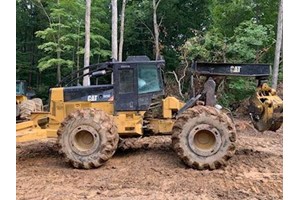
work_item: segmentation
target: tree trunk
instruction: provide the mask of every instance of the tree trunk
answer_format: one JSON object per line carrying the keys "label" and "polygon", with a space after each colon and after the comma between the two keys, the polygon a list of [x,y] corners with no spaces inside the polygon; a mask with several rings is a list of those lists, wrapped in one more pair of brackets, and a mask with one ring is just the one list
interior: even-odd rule
{"label": "tree trunk", "polygon": [[[85,45],[84,62],[84,67],[85,67],[89,66],[90,58],[90,23],[91,5],[91,1],[93,0],[86,0],[86,5],[85,22]],[[83,86],[87,86],[90,85],[90,79],[89,75],[83,77]],[[89,69],[85,69],[87,70],[84,70],[84,74],[88,74],[89,73]]]}
{"label": "tree trunk", "polygon": [[[61,65],[59,62],[57,65],[57,82],[60,83],[61,79]],[[60,59],[61,58],[61,54],[60,50],[58,50],[57,55],[57,59]]]}
{"label": "tree trunk", "polygon": [[[77,60],[76,62],[77,68],[76,68],[78,72],[80,68],[80,53],[79,55],[80,46],[79,48],[80,42],[80,29],[81,23],[80,21],[78,28],[78,30],[77,35],[78,35],[76,52],[77,56]],[[79,85],[79,73],[77,73],[77,85]]]}
{"label": "tree trunk", "polygon": [[155,1],[157,0],[153,0],[153,19],[154,33],[155,39],[154,37],[155,42],[154,40],[155,46],[155,58],[157,61],[160,57],[159,38],[159,24],[157,22],[157,10],[158,6],[161,1],[162,0],[158,0],[158,2]]}
{"label": "tree trunk", "polygon": [[[79,65],[80,60],[80,56],[78,52],[77,55],[77,69],[76,67],[77,71],[80,69],[80,63]],[[78,86],[80,81],[79,80],[79,73],[77,73],[77,84]]]}
{"label": "tree trunk", "polygon": [[125,13],[126,1],[128,0],[123,0],[122,4],[121,17],[120,33],[119,49],[119,55],[118,59],[121,63],[122,59],[123,48],[124,36],[124,27]]}
{"label": "tree trunk", "polygon": [[112,58],[117,60],[118,58],[118,45],[117,41],[118,37],[117,28],[117,20],[118,16],[116,15],[118,15],[117,8],[117,0],[113,0],[111,1],[112,7],[112,33],[111,37],[112,41]]}
{"label": "tree trunk", "polygon": [[283,13],[282,4],[282,0],[280,0],[278,16],[277,33],[276,46],[274,62],[273,74],[272,81],[272,88],[276,89],[277,88],[278,76],[279,69],[280,55],[282,45],[282,41],[283,25]]}
{"label": "tree trunk", "polygon": [[[61,21],[60,14],[58,17],[59,22],[58,31],[57,44],[58,42],[57,49],[58,47],[57,52],[57,57],[58,61],[57,68],[57,82],[60,83],[61,79],[61,66],[60,62],[61,54],[60,39],[61,24],[60,26]],[[60,4],[60,0],[57,1],[58,5]]]}

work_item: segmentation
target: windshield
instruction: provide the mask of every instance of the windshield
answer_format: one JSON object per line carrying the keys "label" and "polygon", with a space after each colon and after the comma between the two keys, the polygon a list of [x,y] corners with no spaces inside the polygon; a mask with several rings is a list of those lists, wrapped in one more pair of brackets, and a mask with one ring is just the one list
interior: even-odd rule
{"label": "windshield", "polygon": [[138,67],[138,93],[140,94],[154,92],[159,91],[161,90],[160,83],[159,74],[157,66],[153,64],[140,64]]}

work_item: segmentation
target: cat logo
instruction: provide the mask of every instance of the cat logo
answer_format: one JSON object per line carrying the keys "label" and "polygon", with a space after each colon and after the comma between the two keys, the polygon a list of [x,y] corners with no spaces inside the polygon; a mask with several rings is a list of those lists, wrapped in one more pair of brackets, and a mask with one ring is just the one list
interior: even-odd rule
{"label": "cat logo", "polygon": [[88,101],[97,101],[98,97],[97,95],[88,95],[87,100]]}
{"label": "cat logo", "polygon": [[233,73],[240,73],[241,66],[231,66],[230,68],[230,72]]}

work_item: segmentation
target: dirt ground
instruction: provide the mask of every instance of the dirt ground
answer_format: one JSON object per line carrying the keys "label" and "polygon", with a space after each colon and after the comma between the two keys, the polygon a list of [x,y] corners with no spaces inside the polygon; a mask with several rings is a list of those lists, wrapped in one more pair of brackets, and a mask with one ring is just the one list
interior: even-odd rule
{"label": "dirt ground", "polygon": [[38,142],[25,143],[17,145],[16,175],[17,199],[112,199],[204,199],[282,199],[283,159],[283,137],[282,128],[275,133],[271,132],[259,133],[250,127],[246,121],[237,121],[239,129],[238,133],[237,150],[233,158],[229,160],[227,167],[212,171],[207,170],[199,171],[186,167],[171,149],[171,141],[170,136],[145,138],[138,140],[135,146],[124,151],[118,150],[114,156],[101,168],[90,170],[82,170],[74,169],[66,163],[58,153],[54,140],[46,140]]}

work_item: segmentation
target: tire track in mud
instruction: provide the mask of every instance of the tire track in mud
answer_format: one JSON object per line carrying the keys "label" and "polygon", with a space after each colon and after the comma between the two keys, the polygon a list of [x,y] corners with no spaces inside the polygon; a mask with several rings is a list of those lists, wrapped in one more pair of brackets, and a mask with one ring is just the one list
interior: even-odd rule
{"label": "tire track in mud", "polygon": [[275,133],[267,132],[263,134],[248,130],[237,133],[237,150],[235,154],[228,162],[228,166],[212,171],[208,170],[198,171],[185,166],[171,149],[171,137],[152,137],[137,139],[124,150],[118,150],[114,156],[103,166],[97,169],[89,170],[82,170],[74,169],[58,154],[55,140],[47,140],[17,145],[17,158],[16,162],[17,174],[17,199],[282,199],[282,163],[283,159],[282,148],[282,129]]}

